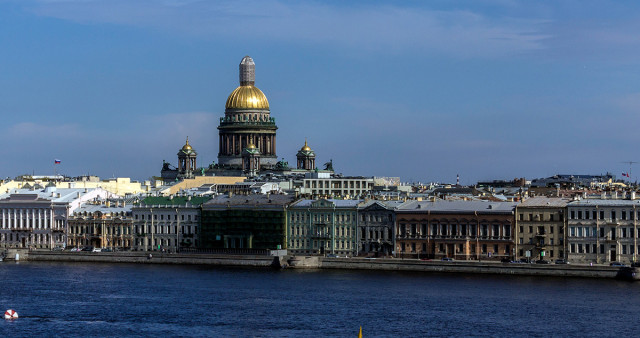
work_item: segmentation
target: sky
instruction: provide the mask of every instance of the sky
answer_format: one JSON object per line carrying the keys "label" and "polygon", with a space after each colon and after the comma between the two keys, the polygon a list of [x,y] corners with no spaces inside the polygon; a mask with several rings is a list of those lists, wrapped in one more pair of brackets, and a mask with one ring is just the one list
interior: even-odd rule
{"label": "sky", "polygon": [[278,127],[277,154],[294,166],[296,153],[306,141],[316,154],[318,166],[332,159],[336,171],[348,175],[400,177],[403,182],[455,182],[458,173],[462,184],[472,184],[480,180],[547,177],[556,174],[620,174],[631,170],[632,181],[640,170],[640,164],[630,165],[624,161],[640,161],[636,135],[640,121],[640,3],[631,1],[301,1],[266,0],[244,1],[156,0],[0,0],[0,177],[35,174],[95,175],[143,180],[160,173],[163,159],[177,165],[177,153],[187,138],[198,153],[199,167],[217,161],[219,118],[223,116],[226,98],[238,85],[238,63],[249,54],[256,63],[256,84],[266,95]]}

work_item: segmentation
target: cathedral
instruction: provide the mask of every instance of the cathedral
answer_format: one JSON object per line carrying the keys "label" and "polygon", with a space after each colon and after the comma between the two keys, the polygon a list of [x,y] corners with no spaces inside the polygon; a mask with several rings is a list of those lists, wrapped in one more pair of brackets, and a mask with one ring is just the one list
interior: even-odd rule
{"label": "cathedral", "polygon": [[[188,136],[186,143],[178,152],[178,167],[174,167],[169,163],[165,161],[161,172],[161,177],[166,180],[176,180],[198,176],[246,176],[251,177],[266,173],[275,173],[288,174],[318,171],[315,162],[315,153],[308,145],[306,139],[303,147],[296,153],[297,168],[290,168],[287,161],[279,160],[276,154],[276,135],[277,127],[274,119],[271,115],[269,104],[266,96],[255,84],[255,63],[251,57],[245,56],[239,64],[239,86],[227,97],[224,116],[220,118],[220,123],[217,128],[219,132],[219,143],[218,162],[212,164],[205,168],[197,168],[196,163],[197,153],[189,143]],[[332,163],[325,164],[325,171],[333,172]]]}

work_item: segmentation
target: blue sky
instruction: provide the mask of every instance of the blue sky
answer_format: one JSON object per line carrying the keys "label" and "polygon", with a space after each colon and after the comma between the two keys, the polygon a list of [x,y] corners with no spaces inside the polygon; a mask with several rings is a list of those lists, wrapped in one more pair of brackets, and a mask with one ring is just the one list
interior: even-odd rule
{"label": "blue sky", "polygon": [[267,96],[278,125],[278,154],[295,166],[295,154],[307,138],[321,164],[333,158],[335,169],[347,175],[400,176],[403,181],[454,181],[457,173],[465,185],[488,179],[535,178],[561,173],[593,174],[629,171],[624,161],[639,160],[636,132],[640,123],[640,5],[633,2],[580,1],[286,1],[110,0],[0,0],[0,139],[0,177],[52,173],[54,157],[63,161],[56,169],[67,175],[95,174],[104,177],[127,176],[142,180],[159,173],[163,159],[176,164],[176,154],[187,136],[198,153],[199,166],[217,160],[217,126],[227,97],[238,84],[238,64],[244,55],[251,55],[256,62],[256,84]]}

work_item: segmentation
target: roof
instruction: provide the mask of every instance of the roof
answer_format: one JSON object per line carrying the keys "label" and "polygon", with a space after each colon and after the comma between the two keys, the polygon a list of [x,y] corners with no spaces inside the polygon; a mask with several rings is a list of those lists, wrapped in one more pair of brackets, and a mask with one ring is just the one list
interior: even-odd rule
{"label": "roof", "polygon": [[[364,200],[351,200],[331,199],[324,200],[330,202],[334,204],[336,208],[354,208],[358,206]],[[304,199],[295,203],[292,207],[298,208],[299,207],[310,207],[312,203],[319,201],[317,198],[316,200],[310,199]]]}
{"label": "roof", "polygon": [[107,207],[106,205],[102,204],[86,204],[76,209],[73,213],[81,213],[85,212],[89,213],[93,213],[98,211],[104,214],[110,214],[122,212],[128,213],[131,212],[133,206],[131,205],[119,206],[121,207],[115,206],[111,206]]}
{"label": "roof", "polygon": [[570,201],[570,199],[564,198],[538,196],[540,197],[535,197],[529,198],[522,202],[518,207],[565,207]]}
{"label": "roof", "polygon": [[361,202],[359,206],[358,205],[359,209],[364,209],[374,204],[379,204],[383,206],[388,209],[393,209],[403,204],[405,202],[403,201],[399,201],[395,200],[391,201],[371,200],[368,200],[368,201]]}
{"label": "roof", "polygon": [[504,202],[482,201],[460,201],[462,200],[446,201],[439,200],[435,202],[427,201],[407,201],[397,208],[397,212],[420,212],[443,213],[481,213],[508,214],[512,213],[518,202]]}
{"label": "roof", "polygon": [[[86,193],[100,188],[91,188],[87,189],[83,188],[61,188],[49,187],[42,190],[20,189],[12,189],[8,192],[0,195],[0,200],[4,200],[9,201],[12,195],[22,195],[22,197],[29,195],[34,196],[33,200],[37,199],[44,200],[48,200],[55,203],[70,203]],[[22,198],[20,198],[21,200],[28,201]],[[15,200],[13,197],[11,201]]]}
{"label": "roof", "polygon": [[203,208],[210,209],[231,206],[241,207],[248,206],[282,206],[287,205],[295,201],[296,197],[292,195],[270,194],[267,195],[263,194],[253,194],[249,195],[233,195],[230,197],[227,195],[221,195],[217,196],[203,204]]}
{"label": "roof", "polygon": [[640,200],[616,199],[581,199],[583,200],[572,201],[568,203],[568,207],[574,207],[578,206],[585,207],[608,206],[626,206],[631,207],[635,205],[640,206]]}
{"label": "roof", "polygon": [[185,205],[189,204],[193,206],[198,206],[202,204],[210,199],[208,196],[200,197],[185,196],[171,197],[156,196],[148,197],[141,201],[140,205]]}

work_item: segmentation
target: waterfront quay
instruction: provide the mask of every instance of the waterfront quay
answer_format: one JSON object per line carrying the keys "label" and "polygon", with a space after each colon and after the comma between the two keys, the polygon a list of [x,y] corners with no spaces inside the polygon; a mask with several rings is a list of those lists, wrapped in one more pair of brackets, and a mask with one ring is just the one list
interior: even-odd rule
{"label": "waterfront quay", "polygon": [[17,252],[18,259],[30,261],[115,263],[198,265],[249,267],[262,268],[363,270],[386,271],[409,271],[429,273],[448,273],[473,275],[480,274],[561,277],[596,278],[613,278],[635,280],[636,268],[614,267],[606,265],[578,264],[557,264],[547,265],[520,263],[504,263],[492,261],[444,261],[388,258],[373,259],[369,258],[336,258],[330,257],[278,255],[277,251],[261,255],[243,254],[172,253],[118,252],[112,253],[66,252],[11,250],[6,260],[15,260]]}

